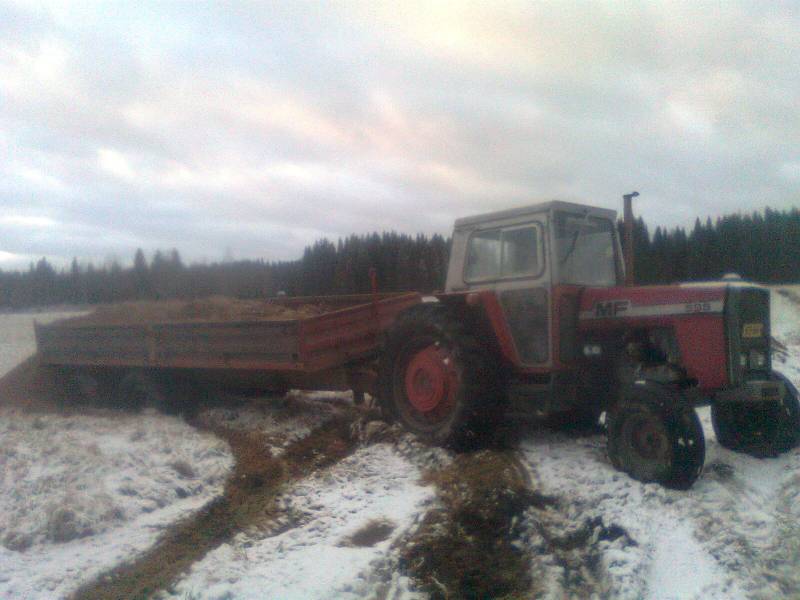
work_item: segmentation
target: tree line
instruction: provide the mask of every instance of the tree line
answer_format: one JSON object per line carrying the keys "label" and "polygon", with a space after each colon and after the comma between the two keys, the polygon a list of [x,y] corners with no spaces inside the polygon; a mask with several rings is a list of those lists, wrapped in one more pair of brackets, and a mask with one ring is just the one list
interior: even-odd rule
{"label": "tree line", "polygon": [[69,268],[57,270],[44,258],[30,265],[27,271],[0,271],[0,309],[18,309],[41,306],[108,303],[131,300],[188,299],[219,295],[247,298],[271,297],[283,292],[289,295],[312,295],[366,293],[371,291],[370,269],[375,268],[378,290],[383,291],[415,290],[431,292],[443,285],[448,256],[449,241],[442,236],[409,235],[390,232],[348,237],[334,242],[321,240],[306,248],[301,258],[295,261],[270,262],[263,260],[227,261],[209,264],[184,264],[177,249],[155,252],[149,261],[141,249],[136,251],[132,266],[123,268],[116,260],[101,267],[91,264],[82,265],[74,258]]}
{"label": "tree line", "polygon": [[649,284],[716,279],[727,273],[737,273],[747,280],[763,283],[800,283],[800,210],[777,211],[768,208],[763,212],[727,215],[712,221],[709,216],[704,223],[698,218],[689,232],[680,227],[668,230],[657,226],[652,236],[642,218],[637,219],[634,230],[635,274],[637,282]]}
{"label": "tree line", "polygon": [[[26,271],[0,271],[0,310],[64,304],[92,304],[135,300],[176,298],[187,299],[218,295],[246,298],[270,297],[282,292],[291,295],[310,295],[366,293],[371,289],[369,270],[376,269],[378,288],[382,291],[415,290],[428,293],[444,287],[450,240],[440,235],[426,236],[387,232],[347,237],[337,241],[321,240],[306,248],[300,260],[279,262],[260,260],[227,261],[209,264],[185,264],[177,250],[155,252],[149,261],[142,250],[137,250],[132,266],[124,267],[115,261],[100,267],[73,260],[69,268],[57,270],[43,257]],[[635,268],[637,283],[649,284],[716,279],[732,271],[749,280],[771,283],[800,281],[800,210],[778,211],[768,209],[751,215],[734,214],[703,222],[697,219],[691,232],[679,227],[668,230],[659,226],[652,234],[641,217],[634,226]]]}

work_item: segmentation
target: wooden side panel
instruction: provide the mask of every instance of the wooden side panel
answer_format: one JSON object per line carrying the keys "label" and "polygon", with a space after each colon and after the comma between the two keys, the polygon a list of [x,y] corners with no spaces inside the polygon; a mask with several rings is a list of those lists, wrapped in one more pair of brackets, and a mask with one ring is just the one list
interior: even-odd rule
{"label": "wooden side panel", "polygon": [[418,293],[316,298],[284,299],[287,304],[318,303],[336,309],[316,317],[281,321],[191,322],[111,326],[56,324],[36,327],[37,345],[43,364],[122,366],[206,369],[237,369],[248,370],[318,372],[378,353],[383,334],[399,312],[422,301]]}
{"label": "wooden side panel", "polygon": [[308,370],[316,371],[351,362],[377,352],[382,344],[382,336],[400,312],[421,301],[419,294],[404,294],[391,297],[386,297],[371,303],[333,312],[301,322],[301,357]]}
{"label": "wooden side panel", "polygon": [[252,365],[278,365],[295,366],[299,361],[298,321],[276,322],[261,321],[257,322],[201,323],[158,325],[152,328],[154,339],[154,354],[151,364],[170,366],[235,367],[248,368]]}
{"label": "wooden side panel", "polygon": [[148,364],[148,338],[146,329],[140,326],[74,327],[62,327],[54,326],[38,326],[36,330],[38,351],[43,364],[128,364],[137,365]]}

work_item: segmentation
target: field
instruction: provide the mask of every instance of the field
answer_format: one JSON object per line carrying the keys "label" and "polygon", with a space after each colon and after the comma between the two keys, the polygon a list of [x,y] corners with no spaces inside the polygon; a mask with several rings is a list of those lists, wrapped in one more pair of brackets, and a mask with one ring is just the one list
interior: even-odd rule
{"label": "field", "polygon": [[[502,597],[658,599],[788,598],[800,596],[800,449],[776,458],[758,459],[726,450],[716,443],[707,408],[700,411],[707,440],[706,470],[691,490],[683,493],[633,481],[612,468],[605,455],[603,433],[556,432],[542,427],[510,428],[498,446],[463,455],[421,445],[397,427],[383,424],[372,409],[354,406],[349,394],[291,393],[285,398],[221,398],[182,418],[97,408],[0,406],[0,597],[155,597],[180,599],[267,598],[421,598]],[[777,341],[776,367],[800,385],[800,296],[797,288],[773,289],[773,333]],[[54,315],[0,315],[0,376],[33,353],[32,322],[68,316]]]}

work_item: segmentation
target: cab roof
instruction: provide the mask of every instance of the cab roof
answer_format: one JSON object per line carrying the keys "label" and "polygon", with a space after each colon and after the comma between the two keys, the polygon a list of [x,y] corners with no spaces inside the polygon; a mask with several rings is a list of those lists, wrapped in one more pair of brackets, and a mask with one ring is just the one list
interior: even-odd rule
{"label": "cab roof", "polygon": [[616,219],[616,211],[592,206],[555,200],[506,210],[465,217],[457,219],[454,226],[457,229],[467,226],[500,220],[511,219],[553,210],[583,213],[587,211],[594,215],[614,220]]}

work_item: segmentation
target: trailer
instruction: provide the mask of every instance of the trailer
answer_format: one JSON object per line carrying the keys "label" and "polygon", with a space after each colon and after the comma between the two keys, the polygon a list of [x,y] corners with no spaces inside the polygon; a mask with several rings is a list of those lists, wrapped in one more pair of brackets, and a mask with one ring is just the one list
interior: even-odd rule
{"label": "trailer", "polygon": [[352,389],[357,400],[374,390],[376,373],[373,365],[382,345],[384,336],[398,314],[422,302],[419,293],[395,293],[314,297],[273,298],[268,303],[289,308],[312,305],[326,307],[320,315],[286,319],[203,320],[117,323],[87,323],[81,318],[64,320],[47,325],[34,325],[40,364],[58,368],[83,395],[93,396],[118,392],[121,399],[134,393],[151,397],[156,387],[171,379],[189,378],[217,382],[236,389],[283,391],[290,388],[328,390]]}

